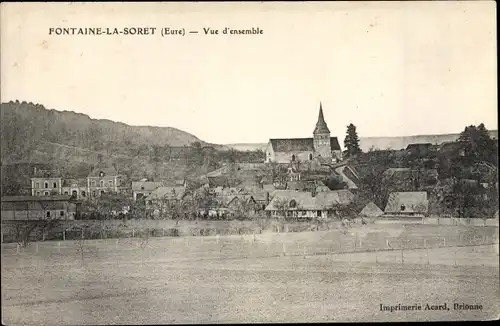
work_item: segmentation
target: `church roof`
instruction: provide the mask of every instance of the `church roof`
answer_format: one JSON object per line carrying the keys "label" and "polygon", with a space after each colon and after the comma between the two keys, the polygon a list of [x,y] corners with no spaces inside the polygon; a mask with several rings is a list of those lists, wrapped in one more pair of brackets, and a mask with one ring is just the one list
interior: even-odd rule
{"label": "church roof", "polygon": [[[289,139],[270,139],[271,144],[273,148],[274,152],[304,152],[308,151],[313,152],[314,150],[314,142],[313,138],[291,138]],[[340,150],[340,146],[337,137],[330,137],[331,150]]]}
{"label": "church roof", "polygon": [[322,133],[330,133],[330,131],[324,119],[322,107],[321,103],[320,102],[320,107],[318,119],[316,126],[313,133],[315,134]]}

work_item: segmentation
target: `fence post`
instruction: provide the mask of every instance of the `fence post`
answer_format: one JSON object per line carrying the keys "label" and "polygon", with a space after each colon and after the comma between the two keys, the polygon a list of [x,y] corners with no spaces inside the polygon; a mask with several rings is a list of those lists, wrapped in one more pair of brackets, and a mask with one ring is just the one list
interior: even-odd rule
{"label": "fence post", "polygon": [[66,230],[63,230],[63,241],[67,240],[66,239],[66,238],[65,234]]}
{"label": "fence post", "polygon": [[58,253],[60,253],[60,241],[58,241]]}
{"label": "fence post", "polygon": [[40,252],[39,251],[39,246],[37,242],[36,244],[36,253]]}
{"label": "fence post", "polygon": [[444,236],[443,241],[443,247],[446,247],[446,239]]}
{"label": "fence post", "polygon": [[132,232],[132,236],[134,239],[135,235],[135,229],[133,229]]}
{"label": "fence post", "polygon": [[286,245],[284,242],[282,245],[283,256],[286,256]]}
{"label": "fence post", "polygon": [[304,246],[303,253],[303,257],[305,260],[306,256],[306,249]]}
{"label": "fence post", "polygon": [[429,255],[428,248],[426,248],[426,252],[427,262],[428,266],[430,264],[429,259]]}
{"label": "fence post", "polygon": [[16,247],[16,254],[19,254],[19,245],[17,242]]}
{"label": "fence post", "polygon": [[165,237],[165,230],[166,229],[162,228],[162,236]]}
{"label": "fence post", "polygon": [[454,265],[456,266],[457,265],[457,261],[456,257],[457,253],[457,248],[455,248],[454,255]]}
{"label": "fence post", "polygon": [[115,246],[115,248],[118,248],[118,239],[116,239]]}
{"label": "fence post", "polygon": [[404,265],[404,243],[401,247],[401,253],[402,265]]}
{"label": "fence post", "polygon": [[216,242],[218,245],[219,241],[219,234],[217,234],[216,237]]}
{"label": "fence post", "polygon": [[386,239],[386,248],[389,248],[389,241],[390,240]]}

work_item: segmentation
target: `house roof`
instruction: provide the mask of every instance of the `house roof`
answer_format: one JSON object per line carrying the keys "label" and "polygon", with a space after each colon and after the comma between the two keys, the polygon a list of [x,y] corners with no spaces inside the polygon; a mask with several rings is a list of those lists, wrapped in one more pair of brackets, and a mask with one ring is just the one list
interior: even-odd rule
{"label": "house roof", "polygon": [[163,186],[163,184],[162,182],[142,181],[134,182],[133,180],[132,185],[132,190],[135,191],[142,191],[140,190],[147,191],[152,191],[158,188],[159,187]]}
{"label": "house roof", "polygon": [[[385,209],[385,213],[426,213],[428,210],[428,201],[426,192],[394,192],[390,193],[387,204]],[[404,211],[402,208],[404,205]]]}
{"label": "house roof", "polygon": [[377,217],[383,215],[384,212],[374,203],[373,202],[369,202],[362,210],[359,215],[361,216],[372,217]]}
{"label": "house roof", "polygon": [[329,192],[333,190],[329,189],[326,185],[317,185],[315,190],[316,190],[317,193],[322,192]]}
{"label": "house roof", "polygon": [[33,178],[61,178],[62,176],[60,172],[55,170],[40,170],[42,169],[38,170],[34,173]]}
{"label": "house roof", "polygon": [[118,174],[117,170],[115,168],[111,167],[97,167],[91,171],[88,177],[99,177],[101,172],[103,172],[105,176],[117,176]]}
{"label": "house roof", "polygon": [[447,141],[449,142],[444,142],[439,145],[438,146],[438,150],[441,151],[452,151],[460,149],[464,144],[464,142],[458,141]]}
{"label": "house roof", "polygon": [[87,179],[83,178],[84,179],[81,178],[77,179],[63,179],[62,183],[62,187],[74,187],[76,184],[76,187],[86,187],[87,185]]}
{"label": "house roof", "polygon": [[238,201],[245,204],[252,200],[252,196],[250,195],[230,195],[226,196],[223,196],[221,199],[223,205],[226,206],[227,206],[236,201]]}
{"label": "house roof", "polygon": [[267,192],[272,192],[276,190],[275,186],[271,184],[264,184],[263,186],[263,190]]}
{"label": "house roof", "polygon": [[185,193],[185,188],[183,187],[167,187],[161,186],[152,191],[151,194],[146,197],[149,199],[182,199]]}
{"label": "house roof", "polygon": [[268,193],[266,192],[250,192],[246,195],[253,197],[255,201],[265,201],[267,198]]}
{"label": "house roof", "polygon": [[3,202],[14,202],[33,201],[69,201],[71,197],[72,196],[66,195],[54,195],[52,196],[5,196],[1,198],[2,203]]}
{"label": "house roof", "polygon": [[208,181],[209,187],[218,187],[220,186],[225,187],[229,186],[229,182],[227,177],[225,176],[210,176],[206,178],[208,178]]}
{"label": "house roof", "polygon": [[308,188],[307,182],[301,181],[288,181],[286,184],[286,189],[289,190],[294,190],[303,191]]}
{"label": "house roof", "polygon": [[423,150],[431,148],[434,145],[431,143],[412,143],[407,145],[406,150],[415,149],[420,150],[425,149]]}
{"label": "house roof", "polygon": [[296,207],[290,207],[289,210],[325,210],[333,208],[337,204],[341,204],[345,205],[350,203],[355,196],[347,190],[342,190],[317,193],[315,197],[309,192],[305,192],[289,190],[278,190],[273,193],[273,198],[265,210],[278,210],[281,202],[291,203],[293,201],[297,204]]}
{"label": "house roof", "polygon": [[[290,138],[288,139],[270,139],[271,145],[273,148],[274,152],[314,152],[314,142],[313,138]],[[331,150],[341,150],[337,137],[330,137],[331,143]]]}

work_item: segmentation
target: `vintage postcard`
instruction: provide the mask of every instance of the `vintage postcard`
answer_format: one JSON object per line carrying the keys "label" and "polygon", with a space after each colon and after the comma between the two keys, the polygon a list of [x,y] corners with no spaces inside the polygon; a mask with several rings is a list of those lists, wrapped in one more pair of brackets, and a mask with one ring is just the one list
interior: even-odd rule
{"label": "vintage postcard", "polygon": [[494,320],[500,317],[496,9],[494,1],[351,2],[77,3],[1,3],[1,284],[3,325],[109,325],[343,322],[474,321]]}

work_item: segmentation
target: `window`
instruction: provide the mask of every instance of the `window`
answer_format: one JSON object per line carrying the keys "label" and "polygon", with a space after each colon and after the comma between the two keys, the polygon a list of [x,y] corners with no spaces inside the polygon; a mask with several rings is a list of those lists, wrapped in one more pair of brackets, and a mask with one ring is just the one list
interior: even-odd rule
{"label": "window", "polygon": [[100,192],[100,196],[102,196],[105,192],[102,190]]}
{"label": "window", "polygon": [[293,156],[291,158],[292,162],[295,161],[295,155],[291,155]]}
{"label": "window", "polygon": [[108,186],[111,186],[109,187],[113,186],[113,181],[111,180],[108,181]]}
{"label": "window", "polygon": [[72,191],[72,196],[76,197],[77,195],[77,191],[75,190]]}
{"label": "window", "polygon": [[53,188],[57,188],[57,184],[55,181],[53,184]]}
{"label": "window", "polygon": [[64,215],[64,211],[60,211],[60,216],[63,217],[64,217],[65,213]]}
{"label": "window", "polygon": [[92,187],[95,187],[96,185],[96,181],[92,181]]}
{"label": "window", "polygon": [[39,188],[39,184],[38,181],[35,185],[35,188]]}
{"label": "window", "polygon": [[40,191],[37,191],[36,194],[38,196],[40,196]]}
{"label": "window", "polygon": [[141,186],[141,190],[144,190],[144,186]]}
{"label": "window", "polygon": [[401,205],[401,211],[405,211],[405,205]]}
{"label": "window", "polygon": [[102,180],[100,180],[100,187],[104,187],[104,181]]}
{"label": "window", "polygon": [[309,160],[312,160],[313,159],[313,155],[311,154],[309,154]]}
{"label": "window", "polygon": [[317,212],[317,217],[321,217],[322,214],[320,213],[322,213],[319,209]]}
{"label": "window", "polygon": [[44,184],[44,188],[48,188],[49,186],[48,187],[48,182],[45,182]]}
{"label": "window", "polygon": [[82,197],[85,197],[86,196],[86,192],[84,191],[82,191],[81,194]]}
{"label": "window", "polygon": [[103,177],[104,176],[104,172],[101,171],[99,174],[100,177]]}
{"label": "window", "polygon": [[64,195],[69,195],[68,191],[66,191],[65,190]]}
{"label": "window", "polygon": [[45,196],[49,196],[49,192],[47,191],[45,191],[44,194]]}
{"label": "window", "polygon": [[92,197],[95,197],[96,195],[96,191],[92,191]]}
{"label": "window", "polygon": [[51,217],[51,215],[50,211],[47,211],[46,213],[46,217]]}

